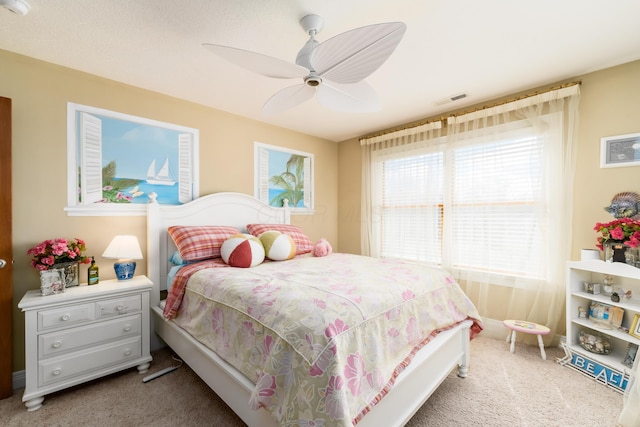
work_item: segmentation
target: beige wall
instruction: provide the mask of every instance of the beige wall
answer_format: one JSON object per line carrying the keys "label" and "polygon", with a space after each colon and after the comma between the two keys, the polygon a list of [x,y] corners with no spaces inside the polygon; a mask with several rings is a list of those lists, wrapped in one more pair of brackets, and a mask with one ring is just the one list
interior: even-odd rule
{"label": "beige wall", "polygon": [[[580,248],[594,248],[596,235],[592,228],[596,222],[603,222],[614,219],[602,209],[609,204],[613,195],[623,191],[640,191],[640,167],[600,168],[600,137],[640,132],[640,60],[630,63],[566,80],[570,81],[581,80],[580,122],[579,129],[573,212],[572,260],[579,260]],[[338,152],[339,190],[338,204],[339,230],[339,247],[342,252],[360,253],[360,209],[361,173],[359,140],[353,139],[340,143]],[[496,319],[501,319],[501,310],[483,314]],[[496,307],[504,306],[509,301],[497,301]],[[533,88],[523,93],[533,92]],[[512,94],[509,98],[521,94]],[[562,240],[566,236],[557,236]]]}
{"label": "beige wall", "polygon": [[600,137],[636,133],[640,133],[640,60],[631,63],[582,76],[582,97],[580,105],[580,125],[574,198],[572,259],[578,260],[581,248],[594,248],[596,234],[593,228],[596,222],[605,222],[614,218],[602,209],[610,204],[612,197],[619,192],[628,191],[640,192],[640,167],[600,168]]}
{"label": "beige wall", "polygon": [[[13,239],[14,269],[13,274],[14,312],[14,371],[24,370],[24,319],[17,305],[26,290],[39,289],[38,273],[30,265],[26,249],[45,239],[58,237],[81,238],[87,242],[87,254],[96,256],[101,279],[113,278],[112,261],[99,257],[114,234],[136,234],[142,246],[146,241],[146,217],[69,217],[64,211],[67,195],[66,185],[67,163],[67,101],[199,129],[200,133],[200,195],[223,191],[236,191],[253,195],[253,141],[313,153],[315,157],[315,215],[294,215],[291,222],[302,226],[314,241],[325,236],[337,249],[337,188],[338,184],[337,163],[338,145],[333,142],[272,126],[202,106],[0,50],[0,95],[12,99],[13,112],[12,165]],[[146,272],[145,260],[138,263],[138,272]],[[86,276],[86,266],[81,266],[81,278]]]}

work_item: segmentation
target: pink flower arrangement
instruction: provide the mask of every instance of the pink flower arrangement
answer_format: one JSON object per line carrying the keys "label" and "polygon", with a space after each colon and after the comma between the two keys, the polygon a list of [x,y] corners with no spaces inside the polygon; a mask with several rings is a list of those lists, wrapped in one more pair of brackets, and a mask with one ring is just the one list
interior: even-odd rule
{"label": "pink flower arrangement", "polygon": [[640,247],[640,220],[635,220],[627,218],[622,218],[606,223],[597,223],[593,229],[603,235],[598,237],[596,247],[603,251],[604,243],[611,241],[611,242],[622,243],[626,246],[633,248]]}
{"label": "pink flower arrangement", "polygon": [[72,240],[58,238],[51,240],[46,240],[31,248],[26,253],[32,256],[31,266],[39,270],[46,270],[50,268],[55,264],[75,261],[81,263],[86,264],[90,263],[90,259],[81,253],[86,250],[86,246],[83,240],[76,238]]}

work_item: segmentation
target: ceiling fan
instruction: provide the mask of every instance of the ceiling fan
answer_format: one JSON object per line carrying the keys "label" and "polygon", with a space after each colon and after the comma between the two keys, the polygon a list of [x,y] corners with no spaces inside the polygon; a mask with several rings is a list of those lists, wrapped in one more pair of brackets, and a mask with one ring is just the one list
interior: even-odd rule
{"label": "ceiling fan", "polygon": [[342,112],[373,112],[381,109],[381,103],[374,89],[363,80],[380,67],[391,55],[401,40],[406,30],[406,25],[401,22],[382,23],[357,28],[337,35],[321,43],[314,38],[323,28],[323,19],[317,15],[306,15],[300,20],[300,24],[310,38],[299,52],[294,63],[249,51],[226,46],[204,43],[206,48],[230,62],[249,70],[268,77],[284,79],[301,78],[303,82],[278,91],[265,103],[262,110],[264,114],[276,114],[294,107],[312,98],[315,94],[320,104],[329,109]]}

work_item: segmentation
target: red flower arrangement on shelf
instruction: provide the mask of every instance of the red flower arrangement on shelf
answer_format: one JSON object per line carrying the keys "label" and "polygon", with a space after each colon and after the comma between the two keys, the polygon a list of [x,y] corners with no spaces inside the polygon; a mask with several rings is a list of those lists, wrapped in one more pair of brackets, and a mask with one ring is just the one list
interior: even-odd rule
{"label": "red flower arrangement on shelf", "polygon": [[41,271],[50,269],[54,264],[70,262],[76,262],[86,264],[90,263],[90,259],[81,253],[87,249],[84,241],[77,238],[70,240],[59,238],[51,240],[46,240],[31,248],[26,253],[32,256],[31,266]]}
{"label": "red flower arrangement on shelf", "polygon": [[640,220],[635,220],[628,218],[620,218],[607,223],[597,223],[593,229],[598,232],[603,236],[598,237],[596,247],[603,251],[604,244],[610,242],[621,243],[630,248],[636,248],[640,246]]}

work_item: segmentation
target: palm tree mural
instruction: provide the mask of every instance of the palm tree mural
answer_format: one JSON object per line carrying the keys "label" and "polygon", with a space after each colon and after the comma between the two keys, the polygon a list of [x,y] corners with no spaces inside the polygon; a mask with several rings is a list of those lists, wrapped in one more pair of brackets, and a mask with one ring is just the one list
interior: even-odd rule
{"label": "palm tree mural", "polygon": [[[103,186],[102,190],[104,202],[117,203],[131,203],[133,197],[138,197],[144,193],[137,191],[137,186],[142,180],[126,178],[116,180],[116,161],[110,161],[102,170],[102,178]],[[124,189],[129,188],[135,186],[135,191],[130,191],[131,194],[125,194]]]}
{"label": "palm tree mural", "polygon": [[271,176],[268,182],[284,190],[270,200],[270,206],[283,206],[283,199],[288,199],[290,207],[297,207],[299,202],[304,199],[304,163],[305,157],[300,155],[292,154],[286,164],[286,170],[278,175]]}

